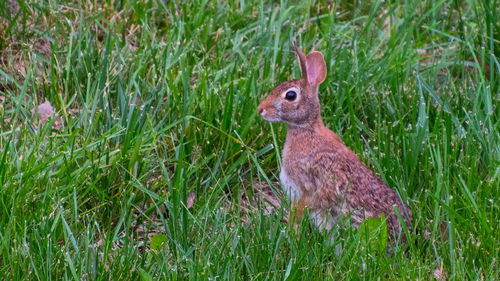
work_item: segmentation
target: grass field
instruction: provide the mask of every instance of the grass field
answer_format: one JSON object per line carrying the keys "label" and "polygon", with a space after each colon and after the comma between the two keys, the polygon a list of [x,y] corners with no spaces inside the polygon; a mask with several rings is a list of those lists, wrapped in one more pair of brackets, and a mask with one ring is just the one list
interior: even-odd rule
{"label": "grass field", "polygon": [[[500,4],[497,0],[467,1],[277,1],[121,1],[1,0],[0,9],[0,280],[386,280],[498,280],[500,273],[500,40]],[[341,221],[335,229],[333,241],[304,218],[295,233],[286,222],[289,203],[284,197],[278,182],[281,150],[287,126],[263,121],[257,114],[257,104],[279,82],[300,76],[300,69],[290,43],[296,37],[307,52],[314,47],[325,55],[329,74],[319,90],[324,122],[410,205],[415,218],[408,244],[390,244],[387,252],[374,253],[358,230]],[[31,111],[48,100],[56,112],[44,125]]]}

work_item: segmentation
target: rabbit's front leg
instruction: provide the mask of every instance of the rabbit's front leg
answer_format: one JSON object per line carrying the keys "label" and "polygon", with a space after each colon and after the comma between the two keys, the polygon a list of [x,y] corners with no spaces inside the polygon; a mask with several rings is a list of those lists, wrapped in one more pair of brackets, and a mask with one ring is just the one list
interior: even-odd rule
{"label": "rabbit's front leg", "polygon": [[297,201],[292,201],[290,210],[288,214],[288,225],[289,229],[293,226],[294,231],[297,235],[297,240],[301,239],[300,238],[300,234],[298,231],[298,225],[304,215],[305,203],[303,199],[301,199]]}

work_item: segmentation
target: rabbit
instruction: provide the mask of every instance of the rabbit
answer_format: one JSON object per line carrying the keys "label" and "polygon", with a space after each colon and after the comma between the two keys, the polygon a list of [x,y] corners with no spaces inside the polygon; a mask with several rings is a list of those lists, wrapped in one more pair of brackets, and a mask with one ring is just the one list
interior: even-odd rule
{"label": "rabbit", "polygon": [[330,231],[339,215],[350,216],[352,226],[358,227],[363,220],[370,217],[380,217],[382,213],[387,219],[388,233],[394,240],[400,232],[404,240],[405,238],[393,206],[397,206],[407,226],[412,219],[411,209],[401,201],[397,193],[386,185],[383,181],[361,162],[357,155],[344,144],[339,136],[325,126],[321,117],[318,93],[318,86],[325,80],[327,71],[325,61],[321,52],[313,51],[306,56],[300,49],[294,39],[293,46],[300,63],[302,78],[284,82],[273,89],[269,95],[262,100],[258,107],[258,112],[264,120],[272,122],[283,122],[287,124],[287,132],[282,154],[282,168],[280,172],[280,181],[285,192],[292,202],[292,208],[301,218],[308,207],[311,221],[322,230]]}

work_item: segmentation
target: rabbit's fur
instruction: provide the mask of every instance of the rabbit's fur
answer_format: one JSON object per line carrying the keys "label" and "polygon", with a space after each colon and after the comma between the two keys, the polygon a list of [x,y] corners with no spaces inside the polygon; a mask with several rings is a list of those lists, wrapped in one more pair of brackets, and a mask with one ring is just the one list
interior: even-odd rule
{"label": "rabbit's fur", "polygon": [[[273,122],[284,122],[288,124],[286,139],[282,154],[282,160],[283,166],[280,175],[280,181],[301,217],[305,206],[310,209],[311,219],[321,228],[331,229],[336,218],[341,214],[351,217],[352,226],[357,226],[367,217],[379,217],[382,213],[386,216],[389,233],[394,239],[400,232],[398,218],[392,206],[398,207],[408,226],[412,216],[409,207],[401,201],[396,192],[390,188],[377,176],[361,162],[355,153],[345,146],[337,134],[327,128],[323,123],[320,112],[320,105],[318,95],[318,85],[323,82],[326,76],[326,66],[323,56],[320,52],[314,51],[306,56],[298,47],[294,40],[294,48],[300,62],[302,73],[302,78],[296,80],[283,82],[275,88],[260,104],[258,108],[260,114],[265,120]],[[288,100],[288,95],[295,96],[295,100]]]}

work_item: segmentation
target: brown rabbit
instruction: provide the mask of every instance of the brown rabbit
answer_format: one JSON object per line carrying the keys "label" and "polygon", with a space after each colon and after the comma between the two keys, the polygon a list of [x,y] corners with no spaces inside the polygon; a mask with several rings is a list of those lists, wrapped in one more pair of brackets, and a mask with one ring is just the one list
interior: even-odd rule
{"label": "brown rabbit", "polygon": [[286,139],[282,154],[282,160],[283,166],[280,173],[280,178],[283,188],[293,203],[293,210],[298,211],[299,216],[303,216],[304,207],[310,208],[310,217],[320,229],[330,230],[339,214],[350,215],[352,225],[356,227],[367,217],[379,217],[382,213],[386,216],[389,233],[393,238],[397,237],[399,230],[398,218],[392,206],[397,206],[404,218],[407,225],[411,219],[411,211],[400,199],[396,192],[390,188],[378,177],[360,161],[356,154],[349,149],[336,134],[325,126],[321,117],[318,93],[318,85],[324,81],[326,76],[326,66],[323,56],[320,52],[314,51],[306,56],[300,49],[294,40],[294,48],[300,62],[302,75],[300,79],[284,82],[277,86],[258,106],[258,110],[263,119],[273,122],[284,122],[288,124]]}

